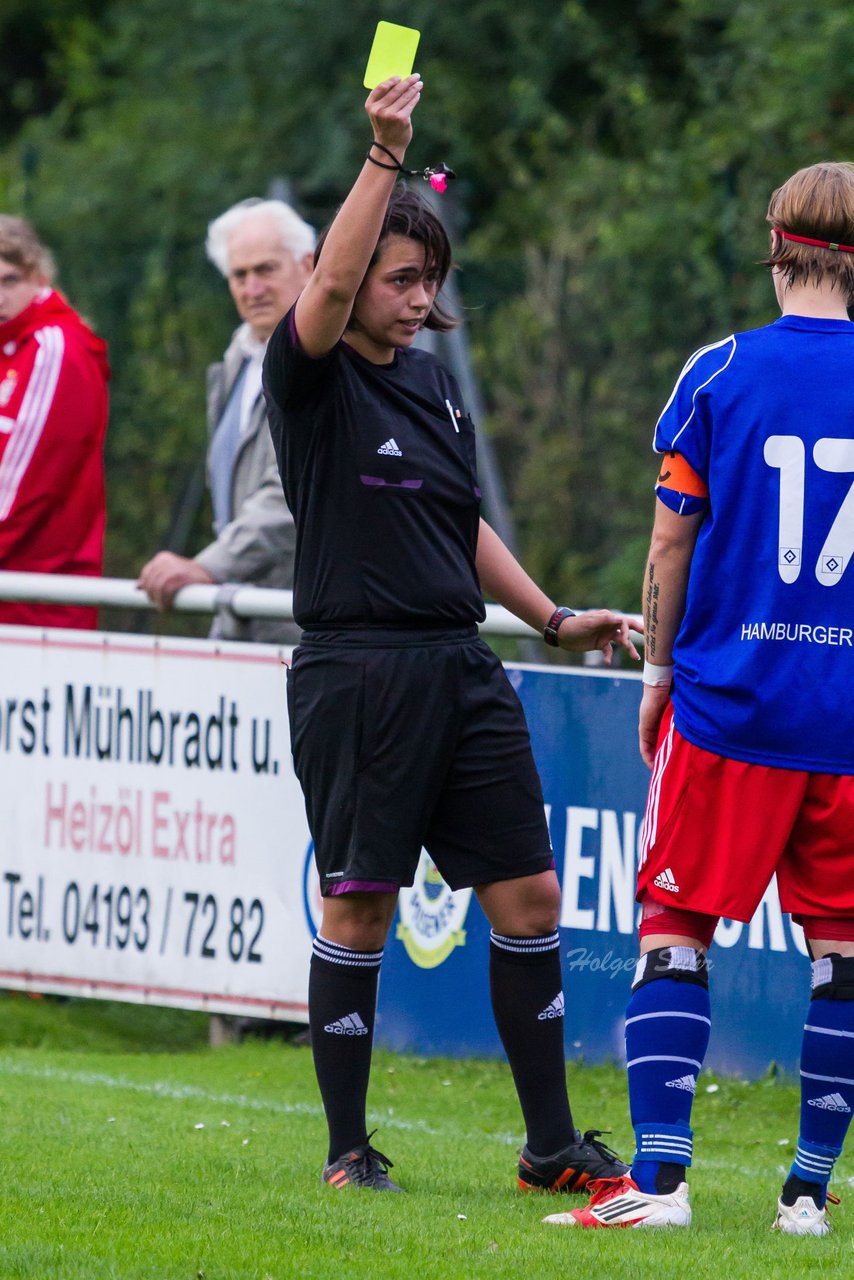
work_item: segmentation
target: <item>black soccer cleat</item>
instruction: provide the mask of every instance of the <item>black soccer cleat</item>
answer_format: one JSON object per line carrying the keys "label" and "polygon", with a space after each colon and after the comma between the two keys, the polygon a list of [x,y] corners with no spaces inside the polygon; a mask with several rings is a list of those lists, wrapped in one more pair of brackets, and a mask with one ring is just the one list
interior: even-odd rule
{"label": "black soccer cleat", "polygon": [[401,1188],[391,1181],[387,1171],[394,1165],[389,1159],[370,1145],[371,1133],[367,1143],[352,1149],[335,1161],[325,1165],[322,1175],[322,1181],[338,1189],[348,1186],[379,1191],[402,1192]]}
{"label": "black soccer cleat", "polygon": [[592,1180],[618,1178],[629,1173],[629,1166],[622,1162],[614,1151],[598,1140],[604,1131],[590,1130],[583,1133],[576,1129],[575,1141],[555,1154],[545,1157],[534,1156],[525,1145],[521,1151],[518,1168],[518,1186],[523,1192],[576,1193],[583,1191]]}

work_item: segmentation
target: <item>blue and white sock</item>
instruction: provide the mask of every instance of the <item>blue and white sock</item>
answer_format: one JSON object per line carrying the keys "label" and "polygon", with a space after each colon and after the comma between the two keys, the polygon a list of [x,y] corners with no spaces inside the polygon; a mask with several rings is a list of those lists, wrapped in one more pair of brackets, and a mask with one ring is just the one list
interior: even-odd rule
{"label": "blue and white sock", "polygon": [[[854,1110],[854,1000],[814,998],[810,1004],[803,1037],[800,1072],[801,1084],[801,1111],[798,1150],[790,1173],[806,1182],[817,1184],[822,1188],[822,1205],[835,1161],[841,1152]],[[829,957],[813,963],[813,987],[821,986],[831,965]]]}
{"label": "blue and white sock", "polygon": [[[676,1166],[673,1181],[680,1181],[679,1170],[692,1164],[693,1136],[690,1121],[697,1080],[708,1045],[711,1024],[708,988],[697,983],[665,977],[635,987],[626,1014],[626,1047],[631,1118],[635,1130],[637,1147],[631,1174],[641,1190],[651,1194],[659,1193],[658,1176],[661,1164]],[[698,955],[692,948],[670,947],[672,966],[677,968],[681,959]]]}

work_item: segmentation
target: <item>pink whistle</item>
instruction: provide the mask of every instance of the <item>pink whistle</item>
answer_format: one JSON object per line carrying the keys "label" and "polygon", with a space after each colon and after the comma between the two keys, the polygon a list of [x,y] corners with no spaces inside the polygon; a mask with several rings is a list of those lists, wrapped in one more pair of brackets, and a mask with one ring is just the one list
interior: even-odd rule
{"label": "pink whistle", "polygon": [[431,176],[429,181],[432,188],[440,194],[445,192],[447,187],[447,176],[443,173],[436,173]]}

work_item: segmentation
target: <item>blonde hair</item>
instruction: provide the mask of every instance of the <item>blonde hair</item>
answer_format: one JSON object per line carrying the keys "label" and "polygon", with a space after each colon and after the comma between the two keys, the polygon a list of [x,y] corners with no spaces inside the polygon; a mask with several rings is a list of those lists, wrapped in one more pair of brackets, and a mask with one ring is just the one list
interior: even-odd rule
{"label": "blonde hair", "polygon": [[36,274],[47,283],[52,282],[55,274],[55,263],[50,251],[39,239],[31,225],[24,219],[10,215],[0,214],[0,257],[29,275]]}
{"label": "blonde hair", "polygon": [[[854,164],[847,162],[821,162],[798,171],[772,194],[766,219],[774,228],[792,234],[854,247]],[[788,241],[776,235],[764,265],[778,268],[789,287],[798,283],[830,284],[844,295],[848,306],[854,305],[854,253]]]}

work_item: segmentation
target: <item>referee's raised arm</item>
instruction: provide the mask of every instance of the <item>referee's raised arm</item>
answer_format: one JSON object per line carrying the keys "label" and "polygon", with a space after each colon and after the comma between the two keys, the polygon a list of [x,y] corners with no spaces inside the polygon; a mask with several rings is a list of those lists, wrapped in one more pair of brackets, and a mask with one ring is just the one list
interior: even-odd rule
{"label": "referee's raised arm", "polygon": [[[295,321],[301,347],[308,357],[323,356],[334,347],[344,333],[356,295],[363,281],[377,246],[390,195],[398,175],[396,168],[367,160],[322,242],[322,252],[312,275],[296,304]],[[374,140],[401,164],[412,135],[411,115],[420,98],[423,85],[417,73],[403,79],[393,78],[383,82],[369,93],[365,106],[373,128]]]}

